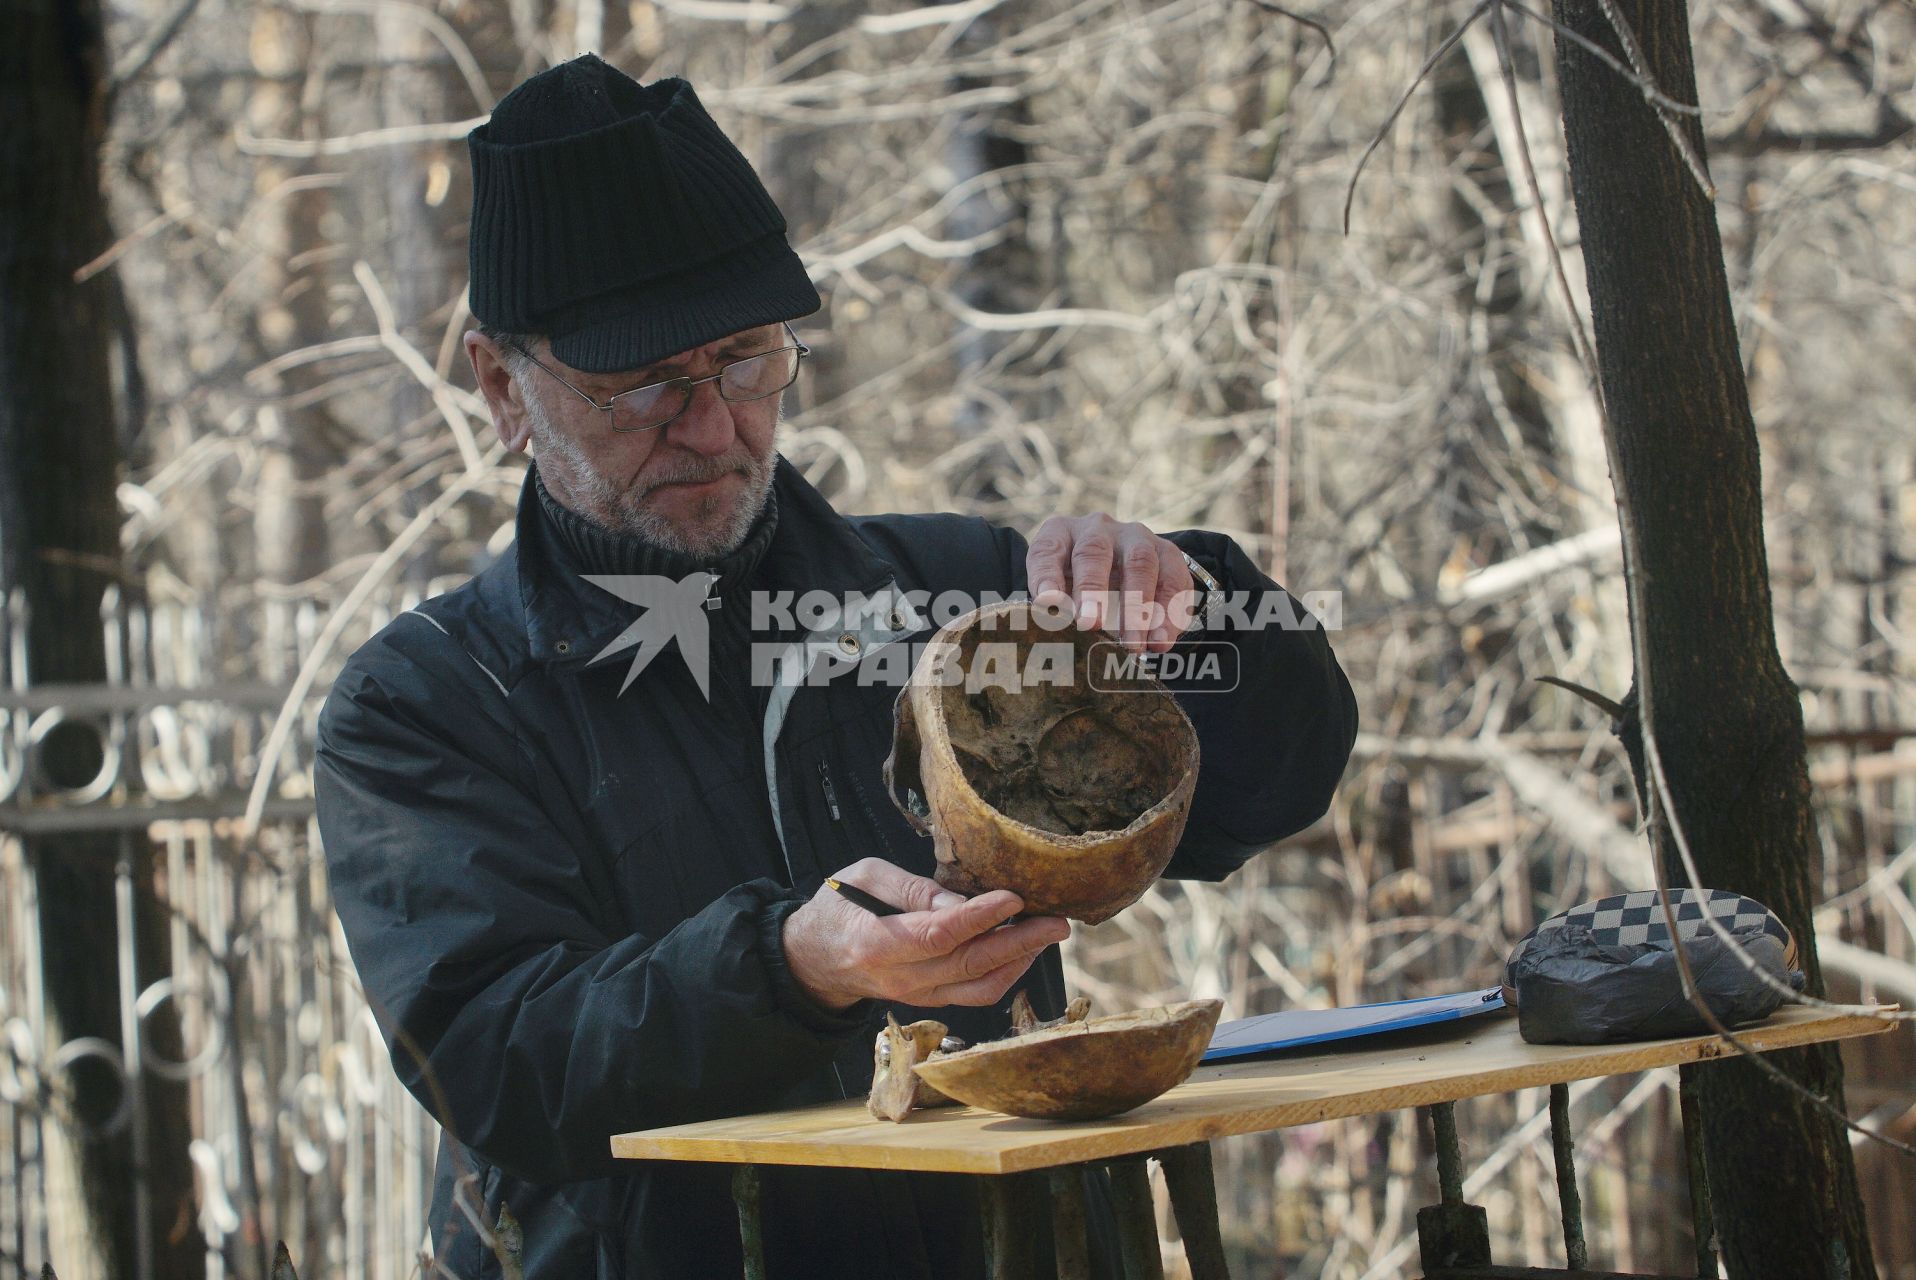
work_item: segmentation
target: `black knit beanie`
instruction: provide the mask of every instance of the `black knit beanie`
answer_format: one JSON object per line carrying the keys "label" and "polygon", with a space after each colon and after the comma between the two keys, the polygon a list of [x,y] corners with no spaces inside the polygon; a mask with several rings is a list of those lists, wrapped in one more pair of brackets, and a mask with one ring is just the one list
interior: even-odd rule
{"label": "black knit beanie", "polygon": [[585,372],[613,372],[643,366],[742,330],[810,314],[822,305],[802,263],[786,241],[786,222],[748,162],[707,114],[687,81],[665,78],[646,87],[590,53],[531,77],[512,91],[468,138],[474,176],[470,238],[470,309],[478,320],[509,332],[547,334],[556,359]]}

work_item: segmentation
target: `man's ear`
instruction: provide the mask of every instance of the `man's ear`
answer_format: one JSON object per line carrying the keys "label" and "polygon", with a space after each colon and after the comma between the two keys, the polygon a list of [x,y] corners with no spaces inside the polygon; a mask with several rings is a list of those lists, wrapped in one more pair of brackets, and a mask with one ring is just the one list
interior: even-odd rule
{"label": "man's ear", "polygon": [[476,330],[468,330],[464,335],[464,345],[475,374],[477,386],[488,407],[496,434],[502,445],[510,452],[524,452],[531,437],[531,420],[520,389],[507,364],[507,354],[493,341]]}

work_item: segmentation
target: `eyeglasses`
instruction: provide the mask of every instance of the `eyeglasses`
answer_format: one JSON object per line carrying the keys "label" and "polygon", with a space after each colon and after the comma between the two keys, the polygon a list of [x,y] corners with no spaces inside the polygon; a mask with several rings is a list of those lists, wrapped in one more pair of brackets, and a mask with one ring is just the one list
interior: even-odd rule
{"label": "eyeglasses", "polygon": [[729,402],[748,402],[776,395],[795,383],[802,358],[810,354],[810,348],[799,342],[788,323],[784,327],[791,344],[725,363],[714,374],[700,378],[678,377],[628,390],[601,401],[576,387],[518,343],[508,344],[560,383],[605,415],[611,431],[629,433],[656,430],[677,419],[690,405],[695,388],[706,382],[716,382],[719,396]]}

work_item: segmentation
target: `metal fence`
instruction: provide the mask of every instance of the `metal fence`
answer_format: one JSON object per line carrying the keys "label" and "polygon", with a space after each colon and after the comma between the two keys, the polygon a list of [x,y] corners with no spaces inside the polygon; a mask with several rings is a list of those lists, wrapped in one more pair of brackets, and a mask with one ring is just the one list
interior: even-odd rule
{"label": "metal fence", "polygon": [[[141,1080],[155,1075],[187,1085],[199,1224],[207,1243],[207,1275],[257,1274],[260,1247],[283,1237],[308,1274],[384,1280],[418,1271],[437,1127],[399,1084],[357,982],[327,894],[311,795],[310,738],[327,680],[289,708],[292,673],[309,658],[323,618],[314,604],[267,601],[238,621],[206,603],[133,605],[110,592],[102,611],[109,666],[105,685],[36,685],[26,662],[26,604],[17,596],[0,607],[0,1064],[0,1244],[26,1272],[49,1260],[70,1280],[86,1271],[90,1251],[59,1123],[79,1064],[99,1063],[119,1075],[121,1105],[82,1132],[130,1129],[136,1169],[145,1163]],[[49,1019],[39,937],[35,838],[73,830],[118,833],[115,911],[123,1051],[105,1038],[59,1036]],[[170,976],[140,987],[135,974],[134,842],[153,842],[154,882],[165,909]],[[52,786],[38,756],[58,727],[82,726],[98,737],[101,770],[81,786]],[[263,749],[284,710],[291,730],[255,830],[243,820]],[[179,1060],[161,1055],[146,1027],[170,1003],[187,1047]],[[418,598],[398,594],[366,611],[371,630]],[[140,1280],[153,1274],[152,1240],[141,1236]],[[132,1188],[143,1229],[147,1187]],[[244,651],[222,651],[236,634],[248,637]]]}

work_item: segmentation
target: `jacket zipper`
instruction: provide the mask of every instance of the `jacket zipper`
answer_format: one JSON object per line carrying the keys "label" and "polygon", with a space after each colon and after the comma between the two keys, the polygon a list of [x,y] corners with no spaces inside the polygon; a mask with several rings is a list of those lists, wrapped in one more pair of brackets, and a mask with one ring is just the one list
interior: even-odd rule
{"label": "jacket zipper", "polygon": [[[838,823],[842,821],[841,813],[827,764],[822,759],[817,766],[822,790],[833,822]],[[841,1098],[848,1099],[852,1096],[835,1057],[831,1064],[835,1082],[841,1094]]]}
{"label": "jacket zipper", "polygon": [[826,800],[831,817],[834,822],[840,822],[842,818],[833,783],[827,765],[823,760],[818,763],[818,771],[824,796]]}

